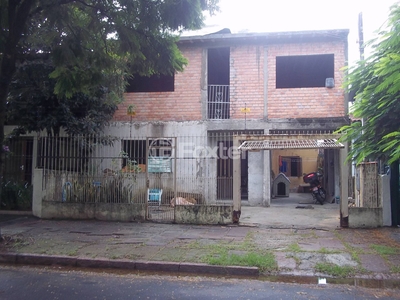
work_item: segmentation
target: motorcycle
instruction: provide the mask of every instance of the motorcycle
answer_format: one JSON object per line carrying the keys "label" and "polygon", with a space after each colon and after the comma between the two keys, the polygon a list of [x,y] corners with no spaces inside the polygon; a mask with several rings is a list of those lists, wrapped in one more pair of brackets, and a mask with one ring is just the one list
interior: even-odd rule
{"label": "motorcycle", "polygon": [[324,188],[323,188],[321,184],[322,174],[318,172],[313,172],[303,176],[303,181],[310,184],[312,196],[316,204],[318,201],[322,206],[326,198],[326,192]]}

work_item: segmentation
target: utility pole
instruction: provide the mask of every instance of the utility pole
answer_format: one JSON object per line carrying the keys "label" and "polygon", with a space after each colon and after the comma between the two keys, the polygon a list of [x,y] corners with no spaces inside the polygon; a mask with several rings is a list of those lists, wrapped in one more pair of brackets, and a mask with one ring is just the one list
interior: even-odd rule
{"label": "utility pole", "polygon": [[360,60],[364,60],[364,42],[363,25],[363,21],[362,12],[360,12],[358,18],[358,28],[359,40],[359,44]]}

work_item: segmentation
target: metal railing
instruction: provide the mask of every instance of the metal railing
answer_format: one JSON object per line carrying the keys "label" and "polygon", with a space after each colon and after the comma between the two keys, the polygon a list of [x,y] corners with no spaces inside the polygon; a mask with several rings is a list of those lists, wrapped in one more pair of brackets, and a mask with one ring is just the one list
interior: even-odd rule
{"label": "metal railing", "polygon": [[208,119],[230,119],[230,104],[229,85],[209,85],[208,88],[207,116]]}
{"label": "metal railing", "polygon": [[[211,132],[204,136],[176,136],[177,157],[173,152],[159,150],[155,151],[145,150],[146,146],[150,147],[151,141],[148,137],[120,138],[109,141],[100,137],[66,137],[62,138],[46,137],[39,138],[38,145],[37,167],[43,169],[43,189],[46,201],[86,202],[107,203],[132,203],[145,204],[148,200],[148,189],[163,189],[160,205],[170,205],[175,197],[196,200],[196,204],[215,203],[222,201],[232,201],[232,158],[229,149],[232,145],[232,138],[233,132],[215,133]],[[158,156],[165,155],[172,161],[169,165],[172,170],[150,172],[154,152]],[[173,137],[165,137],[165,141],[170,141]],[[157,138],[158,142],[163,138]]]}

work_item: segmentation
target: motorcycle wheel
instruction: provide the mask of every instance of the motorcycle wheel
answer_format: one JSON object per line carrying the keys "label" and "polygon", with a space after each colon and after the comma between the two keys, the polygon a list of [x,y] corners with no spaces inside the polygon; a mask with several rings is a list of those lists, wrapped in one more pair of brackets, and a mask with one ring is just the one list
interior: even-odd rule
{"label": "motorcycle wheel", "polygon": [[315,195],[318,202],[322,205],[323,205],[324,199],[323,200],[321,196],[319,193]]}
{"label": "motorcycle wheel", "polygon": [[319,190],[319,194],[324,202],[326,199],[326,192],[324,188],[320,188]]}

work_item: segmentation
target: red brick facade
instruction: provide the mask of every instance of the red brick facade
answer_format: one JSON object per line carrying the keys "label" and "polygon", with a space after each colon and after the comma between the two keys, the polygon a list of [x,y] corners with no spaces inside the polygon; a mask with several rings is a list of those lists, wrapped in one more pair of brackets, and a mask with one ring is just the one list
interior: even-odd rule
{"label": "red brick facade", "polygon": [[113,119],[117,121],[130,121],[130,116],[127,115],[127,106],[134,104],[136,108],[136,115],[133,117],[135,121],[178,121],[201,120],[201,90],[202,52],[202,48],[190,48],[190,50],[182,49],[183,54],[188,60],[188,64],[183,72],[175,74],[175,85],[174,92],[128,93],[125,94],[125,101],[119,107]]}
{"label": "red brick facade", "polygon": [[[346,115],[344,92],[342,88],[344,71],[341,69],[345,66],[346,58],[346,48],[344,40],[335,42],[289,43],[251,45],[241,44],[230,47],[230,119],[245,119],[245,114],[241,109],[247,107],[246,119],[261,119],[265,117],[269,119],[296,118],[323,118],[340,117]],[[130,117],[126,115],[127,106],[132,104],[136,105],[136,112],[135,121],[194,121],[204,119],[202,115],[202,100],[202,77],[206,79],[206,73],[203,56],[203,49],[208,47],[189,46],[180,49],[188,60],[188,64],[183,72],[175,75],[175,92],[139,93],[125,93],[125,101],[120,106],[114,117],[115,121],[129,121]],[[276,89],[276,56],[310,55],[314,54],[334,54],[334,72],[335,88],[322,87],[318,88],[286,88]]]}
{"label": "red brick facade", "polygon": [[[345,65],[345,51],[344,44],[340,42],[334,43],[327,43],[272,45],[268,47],[268,118],[315,118],[338,117],[345,115],[345,106],[344,91],[342,88],[344,74],[342,69]],[[275,76],[276,68],[276,56],[303,55],[311,55],[314,54],[334,54],[334,72],[335,88],[326,88],[324,87],[316,88],[276,89],[276,80]]]}

